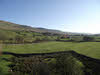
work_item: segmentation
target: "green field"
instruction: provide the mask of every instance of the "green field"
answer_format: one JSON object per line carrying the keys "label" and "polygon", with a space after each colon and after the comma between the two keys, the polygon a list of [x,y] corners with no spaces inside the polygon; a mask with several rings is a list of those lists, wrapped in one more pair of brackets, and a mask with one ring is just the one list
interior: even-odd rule
{"label": "green field", "polygon": [[[89,57],[100,59],[100,42],[42,42],[40,43],[26,44],[4,44],[3,46],[3,50],[1,51],[4,51],[16,53],[45,53],[49,52],[64,51],[73,50],[81,54],[83,54],[87,56],[91,56]],[[9,67],[6,66],[11,63],[1,59],[4,58],[10,58],[10,55],[3,55],[1,56],[0,57],[0,62],[1,60],[0,65],[1,63],[0,68],[2,68],[3,73],[5,73],[4,75],[8,74],[6,75],[8,75],[9,72],[8,71]]]}
{"label": "green field", "polygon": [[3,51],[5,51],[17,53],[36,53],[49,52],[62,51],[73,50],[81,54],[83,54],[87,56],[91,56],[89,57],[100,59],[100,42],[79,42],[81,43],[75,42],[44,42],[40,43],[28,44],[19,44],[7,45],[3,45]]}

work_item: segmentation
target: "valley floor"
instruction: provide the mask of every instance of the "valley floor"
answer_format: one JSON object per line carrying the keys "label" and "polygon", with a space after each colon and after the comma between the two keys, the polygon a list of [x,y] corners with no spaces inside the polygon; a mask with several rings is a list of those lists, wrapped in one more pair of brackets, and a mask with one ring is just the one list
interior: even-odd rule
{"label": "valley floor", "polygon": [[66,51],[73,50],[81,54],[83,54],[90,57],[100,59],[100,42],[79,42],[81,43],[75,42],[43,42],[41,43],[27,44],[19,44],[21,45],[16,44],[12,45],[14,44],[10,45],[9,44],[7,45],[3,45],[3,51],[11,52],[16,53],[44,53],[51,52],[62,51]]}

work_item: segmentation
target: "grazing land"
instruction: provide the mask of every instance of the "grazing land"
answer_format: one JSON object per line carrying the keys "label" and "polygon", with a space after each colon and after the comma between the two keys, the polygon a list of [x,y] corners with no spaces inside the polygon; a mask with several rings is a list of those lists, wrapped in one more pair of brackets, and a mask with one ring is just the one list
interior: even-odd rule
{"label": "grazing land", "polygon": [[16,53],[44,53],[51,52],[62,51],[66,51],[73,50],[81,54],[83,54],[87,56],[91,56],[89,57],[100,59],[100,42],[43,42],[41,43],[26,44],[7,44],[3,45],[3,51],[11,52]]}
{"label": "grazing land", "polygon": [[[27,44],[3,44],[3,52],[11,52],[20,54],[31,53],[48,53],[53,52],[64,51],[68,51],[72,50],[80,54],[84,54],[83,55],[91,57],[91,58],[100,59],[100,49],[99,51],[100,47],[99,45],[100,43],[98,42],[59,42],[53,41],[55,42],[43,42],[39,43]],[[20,66],[23,70],[24,73],[24,68],[25,67],[27,67],[26,70],[25,71],[29,71],[28,70],[27,68],[29,67],[27,65],[31,66],[32,66],[32,63],[35,64],[38,62],[37,59],[39,57],[26,57],[16,58],[14,57],[13,63],[9,61],[7,61],[8,58],[8,60],[12,58],[12,55],[2,55],[0,58],[0,62],[1,60],[0,65],[1,63],[0,68],[2,68],[2,72],[0,73],[4,73],[1,75],[11,75],[9,71],[12,68],[12,69],[14,68],[15,72],[15,74],[19,73],[16,71],[17,67],[16,69],[17,66],[19,68]],[[50,68],[52,68],[52,65],[51,64],[57,65],[53,63],[56,62],[59,64],[63,64],[62,65],[60,68],[63,70],[64,69],[65,71],[66,68],[66,72],[68,69],[67,65],[71,65],[73,68],[73,72],[71,68],[70,70],[70,74],[71,72],[72,71],[74,75],[75,75],[74,72],[79,73],[81,74],[79,75],[85,75],[82,69],[83,66],[84,68],[84,65],[80,61],[68,54],[67,56],[66,54],[66,57],[62,55],[60,55],[64,57],[62,59],[61,56],[59,60],[61,61],[55,61],[58,60],[59,56],[57,58],[53,59],[48,62],[47,63],[51,65]],[[23,64],[23,66],[21,66],[21,62],[22,64],[23,62],[20,60],[24,60],[24,61],[25,64],[26,63],[25,61],[30,62],[31,60],[32,62],[28,64],[26,65],[26,66]],[[13,67],[9,67],[7,66],[12,64],[19,64],[19,66],[16,65]],[[92,70],[88,68],[86,69],[90,70],[90,73],[92,73]],[[69,63],[67,62],[68,64],[63,63],[66,61],[69,61]],[[65,69],[62,67],[63,66],[65,66],[66,64],[66,66]],[[91,63],[90,64],[94,64],[91,60]],[[37,62],[33,62],[35,59],[36,61]],[[76,65],[72,65],[75,63],[76,63]],[[58,72],[60,73],[56,75],[58,75],[62,72]],[[54,67],[56,69],[57,67],[58,66]],[[85,62],[89,63],[88,61]],[[78,70],[75,69],[78,68]],[[98,66],[97,63],[96,65]],[[35,69],[34,67],[33,70]],[[48,60],[47,58],[46,60]],[[72,62],[73,60],[73,64]],[[39,63],[38,65],[40,65]],[[88,65],[90,66],[92,65]],[[94,69],[93,67],[92,69]],[[57,71],[59,71],[58,69]],[[22,75],[24,75],[23,73]],[[42,61],[42,58],[41,59]],[[69,67],[70,69],[70,66]]]}

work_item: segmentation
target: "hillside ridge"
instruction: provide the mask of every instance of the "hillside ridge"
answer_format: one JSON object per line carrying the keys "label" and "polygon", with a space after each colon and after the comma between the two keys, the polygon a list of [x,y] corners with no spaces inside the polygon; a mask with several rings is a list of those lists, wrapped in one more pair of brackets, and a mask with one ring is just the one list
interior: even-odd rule
{"label": "hillside ridge", "polygon": [[42,28],[38,28],[25,25],[22,25],[14,23],[1,20],[0,21],[0,29],[8,30],[12,30],[23,31],[23,30],[26,31],[30,31],[42,33],[48,32],[51,33],[64,34],[66,33],[59,30],[50,29]]}

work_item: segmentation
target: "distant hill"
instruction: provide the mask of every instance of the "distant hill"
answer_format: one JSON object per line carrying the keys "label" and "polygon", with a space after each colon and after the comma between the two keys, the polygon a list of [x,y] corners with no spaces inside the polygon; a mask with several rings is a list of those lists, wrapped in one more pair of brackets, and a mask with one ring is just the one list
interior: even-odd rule
{"label": "distant hill", "polygon": [[38,28],[25,25],[22,25],[14,23],[1,20],[0,21],[0,29],[4,30],[17,31],[26,31],[33,32],[44,33],[49,32],[47,33],[58,34],[63,34],[76,35],[82,35],[80,34],[87,35],[93,35],[91,34],[86,33],[88,34],[85,33],[81,33],[69,32],[65,32],[58,30],[50,29],[42,28]]}
{"label": "distant hill", "polygon": [[71,36],[80,36],[82,34],[82,35],[86,35],[87,34],[78,33],[65,32],[59,31],[61,30],[57,30],[42,28],[38,28],[32,27],[25,25],[21,25],[5,21],[0,20],[0,41],[3,41],[3,43],[30,43],[44,41],[55,41],[60,39],[61,37],[62,36],[66,34],[70,35]]}
{"label": "distant hill", "polygon": [[9,22],[0,20],[0,29],[8,30],[19,31],[24,31],[22,30],[27,31],[36,32],[43,33],[47,32],[52,33],[60,34],[64,34],[66,33],[59,30],[56,30],[43,28],[38,28],[32,27],[25,25],[21,25]]}

